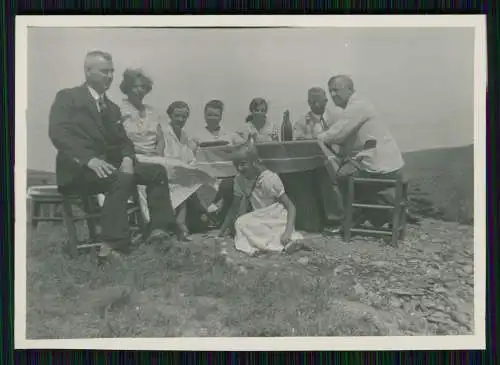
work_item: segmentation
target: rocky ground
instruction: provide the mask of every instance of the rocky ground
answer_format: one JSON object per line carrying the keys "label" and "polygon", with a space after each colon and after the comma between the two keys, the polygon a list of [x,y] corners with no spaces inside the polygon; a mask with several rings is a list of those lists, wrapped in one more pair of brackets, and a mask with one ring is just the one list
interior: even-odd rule
{"label": "rocky ground", "polygon": [[308,235],[304,242],[307,249],[288,254],[278,254],[249,258],[235,251],[231,241],[218,241],[209,234],[195,236],[194,243],[177,244],[170,248],[140,245],[129,255],[102,267],[97,266],[94,256],[89,253],[72,260],[62,254],[63,229],[42,224],[28,245],[27,272],[27,338],[40,338],[215,336],[288,336],[429,335],[473,334],[473,320],[474,252],[472,226],[428,219],[422,221],[420,226],[409,226],[406,239],[397,247],[391,247],[382,241],[372,238],[356,238],[348,244],[337,237]]}

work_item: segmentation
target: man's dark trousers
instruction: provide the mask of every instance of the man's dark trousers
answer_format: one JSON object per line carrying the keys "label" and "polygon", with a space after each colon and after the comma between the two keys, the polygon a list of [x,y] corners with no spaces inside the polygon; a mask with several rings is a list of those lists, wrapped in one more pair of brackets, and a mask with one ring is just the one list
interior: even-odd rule
{"label": "man's dark trousers", "polygon": [[159,165],[136,163],[133,175],[122,172],[117,169],[111,176],[101,179],[89,168],[83,167],[81,173],[72,183],[60,188],[62,192],[80,192],[86,194],[104,193],[106,197],[103,206],[101,219],[102,233],[101,237],[103,241],[110,242],[129,240],[129,223],[127,213],[127,207],[128,201],[137,185],[146,185],[147,191],[148,208],[150,212],[150,230],[160,229],[166,231],[173,230],[175,223],[175,217],[172,207],[168,183],[168,178],[164,167]]}

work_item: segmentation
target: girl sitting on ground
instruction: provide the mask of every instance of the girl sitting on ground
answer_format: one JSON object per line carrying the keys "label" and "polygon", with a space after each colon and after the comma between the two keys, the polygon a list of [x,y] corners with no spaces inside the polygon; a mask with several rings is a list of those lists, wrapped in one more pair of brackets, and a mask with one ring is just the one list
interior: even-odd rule
{"label": "girl sitting on ground", "polygon": [[232,205],[218,235],[223,238],[234,223],[235,243],[236,249],[252,255],[265,251],[280,252],[289,248],[294,241],[302,237],[294,229],[296,213],[295,207],[285,192],[283,185],[278,175],[267,169],[260,162],[254,145],[248,143],[240,146],[233,156],[233,162],[238,173],[234,179],[234,197]]}

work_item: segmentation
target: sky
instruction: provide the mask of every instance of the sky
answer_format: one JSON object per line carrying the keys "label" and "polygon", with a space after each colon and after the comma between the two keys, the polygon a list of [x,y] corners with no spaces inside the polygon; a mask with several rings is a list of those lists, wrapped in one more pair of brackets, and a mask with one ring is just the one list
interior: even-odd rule
{"label": "sky", "polygon": [[[209,99],[218,98],[225,102],[224,125],[229,131],[244,123],[251,98],[259,96],[269,100],[269,119],[280,125],[284,109],[290,109],[292,121],[307,111],[307,89],[315,86],[326,87],[328,79],[335,74],[348,74],[353,78],[356,90],[375,105],[403,151],[407,151],[472,144],[474,127],[474,28],[315,28],[219,29],[129,28],[66,28],[30,27],[28,31],[28,107],[26,115],[27,131],[27,168],[54,171],[55,151],[48,137],[48,112],[58,90],[78,85],[84,82],[83,62],[86,53],[94,49],[112,53],[115,67],[115,79],[108,93],[109,97],[118,103],[123,97],[118,87],[126,67],[142,67],[152,76],[154,83],[152,91],[144,101],[163,112],[173,100],[184,100],[190,105],[191,115],[186,127],[189,132],[203,126],[203,106]],[[335,111],[331,98],[327,107]]]}

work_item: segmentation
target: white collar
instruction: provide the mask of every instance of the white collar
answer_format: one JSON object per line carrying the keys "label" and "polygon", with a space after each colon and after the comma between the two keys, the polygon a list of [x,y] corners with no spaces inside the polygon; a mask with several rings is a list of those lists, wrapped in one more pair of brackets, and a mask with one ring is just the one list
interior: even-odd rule
{"label": "white collar", "polygon": [[314,112],[311,111],[311,115],[318,119],[319,121],[323,116],[324,115],[319,115],[314,113]]}
{"label": "white collar", "polygon": [[106,96],[105,95],[104,92],[101,96],[94,88],[90,87],[92,86],[87,85],[87,87],[92,97],[97,101],[102,97]]}
{"label": "white collar", "polygon": [[348,103],[347,101],[346,107],[347,109],[347,105],[348,106],[354,102],[356,102],[358,99],[358,94],[355,92],[353,92],[349,98]]}

